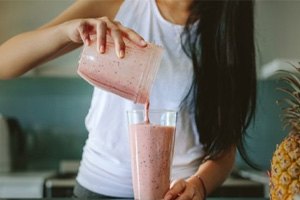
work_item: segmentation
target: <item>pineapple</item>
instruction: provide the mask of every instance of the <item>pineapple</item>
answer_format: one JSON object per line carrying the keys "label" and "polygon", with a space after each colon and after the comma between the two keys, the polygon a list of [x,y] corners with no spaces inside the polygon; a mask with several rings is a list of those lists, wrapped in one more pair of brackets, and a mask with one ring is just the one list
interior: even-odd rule
{"label": "pineapple", "polygon": [[277,147],[273,155],[271,163],[270,184],[270,196],[271,200],[292,200],[295,195],[300,193],[300,79],[298,75],[300,76],[300,68],[293,65],[297,72],[281,71],[285,75],[280,78],[287,83],[288,87],[286,88],[277,88],[281,91],[288,94],[290,98],[286,98],[278,103],[286,105],[282,107],[283,115],[284,126],[287,127],[287,126],[291,128],[289,134]]}

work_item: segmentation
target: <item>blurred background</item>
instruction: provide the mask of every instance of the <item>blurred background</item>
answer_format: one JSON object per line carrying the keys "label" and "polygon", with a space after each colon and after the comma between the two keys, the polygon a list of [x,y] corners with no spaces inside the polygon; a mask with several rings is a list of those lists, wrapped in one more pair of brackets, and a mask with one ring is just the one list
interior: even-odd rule
{"label": "blurred background", "polygon": [[[0,81],[0,111],[3,121],[17,122],[18,126],[14,123],[10,123],[10,131],[21,132],[13,134],[15,138],[11,138],[10,141],[19,140],[20,146],[0,139],[0,146],[8,145],[10,150],[9,158],[2,155],[0,150],[0,172],[2,164],[2,173],[0,173],[0,197],[16,197],[25,193],[10,193],[11,188],[7,186],[9,181],[20,183],[19,179],[10,179],[11,174],[18,174],[21,178],[28,177],[37,177],[38,189],[32,189],[28,197],[61,195],[69,195],[74,181],[74,174],[78,167],[87,134],[84,124],[84,118],[88,111],[93,88],[76,74],[77,64],[81,49],[68,55],[46,64],[28,73],[22,77],[7,81]],[[257,0],[255,8],[255,25],[257,50],[258,100],[256,115],[248,129],[247,150],[251,158],[261,167],[261,171],[253,171],[238,155],[236,161],[236,173],[233,177],[247,178],[255,182],[248,182],[247,187],[252,187],[258,191],[257,195],[266,195],[268,178],[266,172],[270,166],[270,161],[277,144],[285,137],[289,130],[283,130],[280,115],[280,109],[275,101],[283,96],[276,88],[281,84],[273,73],[279,68],[285,67],[287,61],[297,63],[300,59],[300,26],[298,20],[300,16],[300,1],[284,0]],[[19,33],[32,30],[47,22],[74,2],[70,0],[0,0],[0,43]],[[47,192],[54,186],[53,178],[58,181],[63,179],[70,181],[62,183],[68,190],[56,194]],[[227,195],[231,192],[220,191],[217,195]],[[229,186],[234,182],[228,181]]]}

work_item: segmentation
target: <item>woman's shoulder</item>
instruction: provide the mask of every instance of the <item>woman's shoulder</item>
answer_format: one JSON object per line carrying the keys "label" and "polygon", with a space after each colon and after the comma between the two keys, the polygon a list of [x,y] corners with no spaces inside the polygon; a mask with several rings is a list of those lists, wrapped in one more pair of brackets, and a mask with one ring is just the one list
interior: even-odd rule
{"label": "woman's shoulder", "polygon": [[75,3],[76,4],[80,7],[80,9],[83,16],[81,17],[101,17],[106,16],[112,19],[113,19],[116,14],[121,6],[124,2],[126,0],[80,0]]}
{"label": "woman's shoulder", "polygon": [[151,0],[124,0],[116,16],[116,19],[124,23],[128,26],[130,24],[140,20],[143,19],[144,14],[148,12],[146,11],[149,10],[150,1],[153,1]]}
{"label": "woman's shoulder", "polygon": [[[79,0],[85,2],[82,4],[87,4],[88,9],[84,9],[88,11],[92,11],[87,13],[93,13],[97,16],[90,16],[93,17],[99,17],[106,16],[110,18],[110,19],[114,19],[117,14],[120,10],[120,9],[128,12],[143,12],[148,9],[152,10],[151,9],[155,0]],[[134,13],[137,14],[139,13]]]}
{"label": "woman's shoulder", "polygon": [[134,10],[143,8],[149,6],[150,1],[153,1],[151,0],[123,0],[123,2],[122,7],[127,9],[130,10]]}

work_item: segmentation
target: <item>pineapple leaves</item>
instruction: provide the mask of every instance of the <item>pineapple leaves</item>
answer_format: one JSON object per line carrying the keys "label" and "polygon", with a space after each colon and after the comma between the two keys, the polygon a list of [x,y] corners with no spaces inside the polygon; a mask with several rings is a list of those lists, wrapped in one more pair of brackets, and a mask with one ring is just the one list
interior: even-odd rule
{"label": "pineapple leaves", "polygon": [[[289,104],[293,106],[294,106],[293,104],[297,105],[296,106],[300,105],[299,93],[296,93],[288,89],[284,88],[279,88],[277,89],[291,96],[291,98],[292,96],[294,100],[293,100],[286,98],[282,100],[285,101]],[[278,101],[279,103],[282,101]]]}
{"label": "pineapple leaves", "polygon": [[[295,118],[299,118],[300,116],[300,115],[299,111],[296,111],[294,109],[286,108],[283,110],[286,114],[284,115],[289,116],[293,116]],[[297,109],[299,110],[299,108]]]}
{"label": "pineapple leaves", "polygon": [[282,74],[282,77],[279,79],[288,85],[289,86],[285,87],[278,88],[276,89],[288,95],[288,97],[282,99],[277,101],[277,103],[281,106],[282,114],[281,116],[284,127],[284,129],[288,127],[297,128],[299,128],[300,108],[300,80],[298,76],[296,76],[300,74],[300,67],[296,67],[294,64],[290,63],[292,67],[296,69],[297,70],[293,72],[285,70],[278,70],[278,73]]}
{"label": "pineapple leaves", "polygon": [[284,81],[296,91],[299,93],[300,91],[300,82],[299,78],[292,74],[289,75],[292,77],[287,76],[280,78]]}

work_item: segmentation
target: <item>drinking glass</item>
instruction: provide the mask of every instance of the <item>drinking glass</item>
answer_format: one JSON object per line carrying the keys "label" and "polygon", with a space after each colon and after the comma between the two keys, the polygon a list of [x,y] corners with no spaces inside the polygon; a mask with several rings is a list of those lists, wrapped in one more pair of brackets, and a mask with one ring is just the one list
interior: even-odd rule
{"label": "drinking glass", "polygon": [[153,200],[163,199],[170,186],[170,178],[173,155],[176,124],[176,111],[160,110],[149,110],[149,119],[150,123],[145,123],[144,119],[146,114],[144,110],[134,110],[127,112],[129,128],[129,133],[131,153],[131,160],[132,176],[134,195],[134,199]]}

